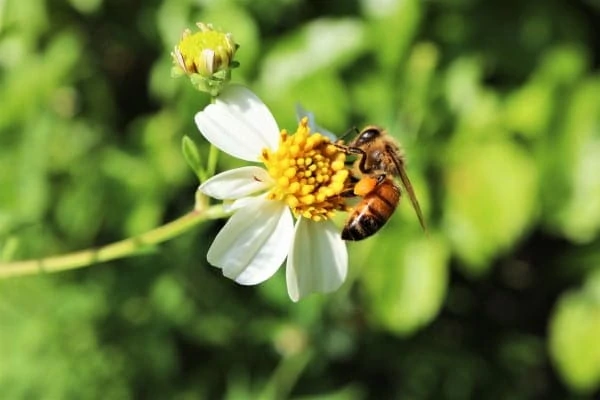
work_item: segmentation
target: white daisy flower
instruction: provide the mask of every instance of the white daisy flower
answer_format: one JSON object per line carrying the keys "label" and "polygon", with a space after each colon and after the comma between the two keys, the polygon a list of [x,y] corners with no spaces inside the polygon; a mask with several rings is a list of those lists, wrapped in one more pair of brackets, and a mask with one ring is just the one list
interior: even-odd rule
{"label": "white daisy flower", "polygon": [[331,219],[337,210],[345,210],[344,200],[340,195],[350,172],[344,166],[345,156],[328,138],[318,133],[310,134],[307,117],[301,120],[296,132],[292,135],[280,130],[272,114],[263,102],[249,90],[239,85],[229,85],[214,102],[196,115],[195,121],[200,131],[211,143],[222,151],[240,159],[263,164],[229,170],[212,177],[200,186],[198,190],[211,197],[223,200],[235,200],[231,208],[236,211],[216,237],[207,254],[208,263],[222,269],[224,275],[243,285],[254,285],[269,279],[279,268],[287,257],[286,274],[288,294],[294,302],[313,292],[327,293],[338,289],[346,278],[348,257],[345,244]]}

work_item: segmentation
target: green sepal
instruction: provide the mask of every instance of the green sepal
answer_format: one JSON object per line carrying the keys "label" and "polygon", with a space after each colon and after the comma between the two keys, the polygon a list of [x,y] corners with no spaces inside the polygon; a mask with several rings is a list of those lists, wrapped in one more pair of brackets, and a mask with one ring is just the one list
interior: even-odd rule
{"label": "green sepal", "polygon": [[206,77],[199,74],[191,74],[189,75],[191,83],[197,90],[208,93],[213,97],[217,97],[219,94],[230,80],[231,76],[231,73],[229,69],[218,71],[211,76],[210,77]]}

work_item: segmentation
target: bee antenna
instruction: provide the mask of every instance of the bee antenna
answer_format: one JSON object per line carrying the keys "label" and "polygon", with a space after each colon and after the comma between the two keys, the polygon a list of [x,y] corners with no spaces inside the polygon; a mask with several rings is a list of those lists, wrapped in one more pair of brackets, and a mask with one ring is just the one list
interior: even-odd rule
{"label": "bee antenna", "polygon": [[345,140],[346,138],[352,134],[357,134],[360,132],[358,128],[355,126],[352,127],[341,135],[338,139],[339,140]]}

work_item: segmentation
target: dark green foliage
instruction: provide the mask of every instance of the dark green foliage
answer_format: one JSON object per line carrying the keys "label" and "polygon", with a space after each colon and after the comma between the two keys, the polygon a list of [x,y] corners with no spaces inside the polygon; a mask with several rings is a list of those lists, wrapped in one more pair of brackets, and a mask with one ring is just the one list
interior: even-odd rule
{"label": "dark green foliage", "polygon": [[[232,32],[240,46],[232,81],[244,82],[270,106],[281,128],[295,129],[297,103],[314,112],[320,125],[339,133],[373,122],[386,127],[405,146],[409,172],[429,224],[429,236],[424,236],[406,198],[383,231],[367,241],[350,244],[350,275],[343,288],[333,295],[313,296],[294,305],[287,297],[283,271],[259,287],[239,287],[206,263],[206,252],[222,222],[205,224],[148,253],[74,272],[0,281],[0,398],[15,399],[237,398],[356,399],[473,399],[593,398],[600,387],[600,191],[600,4],[597,0],[507,1],[459,0],[421,1],[279,1],[129,2],[77,0],[68,1],[0,1],[0,257],[6,261],[53,255],[104,244],[154,228],[189,211],[194,205],[198,163],[208,159],[208,147],[198,133],[192,117],[210,101],[183,79],[170,79],[170,52],[184,30],[200,20]],[[220,156],[219,171],[241,164]],[[182,137],[193,138],[183,146],[191,172],[182,153]]]}

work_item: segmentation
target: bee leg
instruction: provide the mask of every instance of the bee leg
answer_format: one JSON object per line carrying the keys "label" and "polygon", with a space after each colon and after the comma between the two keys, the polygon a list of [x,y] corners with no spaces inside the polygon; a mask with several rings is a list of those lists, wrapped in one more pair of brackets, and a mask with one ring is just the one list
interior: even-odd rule
{"label": "bee leg", "polygon": [[350,146],[343,144],[343,141],[339,140],[332,144],[343,152],[347,154],[354,154],[361,155],[365,154],[363,150],[359,148]]}
{"label": "bee leg", "polygon": [[354,194],[354,189],[352,188],[345,188],[339,195],[339,196],[348,198],[352,197],[356,197],[356,194]]}
{"label": "bee leg", "polygon": [[350,176],[350,183],[351,185],[343,189],[343,190],[340,194],[341,197],[356,197],[356,195],[354,192],[354,188],[355,184],[360,180],[355,176]]}
{"label": "bee leg", "polygon": [[351,154],[350,149],[350,147],[344,144],[343,145],[343,140],[339,140],[335,142],[334,141],[333,145],[346,154]]}
{"label": "bee leg", "polygon": [[360,148],[356,147],[347,146],[341,145],[335,145],[347,154],[352,154],[356,155],[361,159],[358,163],[358,168],[361,173],[368,173],[370,172],[366,165],[367,159],[366,152]]}
{"label": "bee leg", "polygon": [[379,174],[376,178],[377,182],[377,185],[381,184],[386,178],[386,174],[384,173]]}

